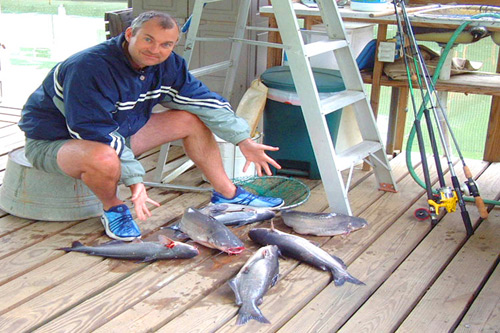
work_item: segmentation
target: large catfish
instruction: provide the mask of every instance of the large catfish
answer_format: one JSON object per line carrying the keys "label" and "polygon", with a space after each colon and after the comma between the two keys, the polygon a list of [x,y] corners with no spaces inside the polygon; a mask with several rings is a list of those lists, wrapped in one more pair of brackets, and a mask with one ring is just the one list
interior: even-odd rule
{"label": "large catfish", "polygon": [[333,275],[334,282],[336,286],[341,286],[347,281],[356,284],[365,284],[349,274],[346,269],[346,266],[340,258],[331,255],[304,238],[283,232],[276,229],[260,228],[256,228],[249,231],[249,237],[254,241],[262,245],[277,245],[283,255],[293,258],[299,261],[307,263],[326,271],[330,271]]}
{"label": "large catfish", "polygon": [[217,249],[230,254],[240,254],[245,248],[243,242],[227,227],[221,222],[210,216],[202,214],[199,210],[192,208],[187,208],[184,213],[182,218],[177,227],[190,238],[194,241],[207,247]]}
{"label": "large catfish", "polygon": [[337,213],[318,213],[304,212],[292,210],[286,210],[281,212],[282,219],[287,226],[292,227],[294,231],[300,234],[306,234],[320,236],[325,236],[346,235],[354,231],[365,227],[367,224],[366,220],[361,218]]}
{"label": "large catfish", "polygon": [[236,276],[228,282],[235,295],[235,301],[237,305],[241,306],[238,314],[237,324],[242,325],[253,319],[263,323],[269,323],[258,307],[262,303],[264,295],[270,288],[276,284],[279,276],[279,263],[278,261],[279,251],[277,246],[271,245],[260,248],[245,264]]}
{"label": "large catfish", "polygon": [[181,242],[177,242],[159,234],[159,242],[144,242],[140,241],[126,242],[118,240],[114,240],[95,246],[86,246],[78,241],[73,242],[72,246],[59,249],[68,252],[80,252],[96,256],[100,256],[110,258],[135,260],[147,262],[164,259],[185,259],[194,257],[200,253],[196,247]]}

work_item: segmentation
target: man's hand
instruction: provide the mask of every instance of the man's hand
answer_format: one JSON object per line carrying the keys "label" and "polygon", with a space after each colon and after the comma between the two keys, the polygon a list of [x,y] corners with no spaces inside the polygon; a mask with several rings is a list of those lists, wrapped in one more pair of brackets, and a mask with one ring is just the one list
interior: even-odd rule
{"label": "man's hand", "polygon": [[238,143],[238,146],[245,157],[246,162],[242,172],[246,172],[251,163],[254,163],[258,176],[263,176],[262,168],[267,175],[272,175],[269,165],[270,164],[276,168],[281,170],[281,166],[274,160],[265,153],[266,150],[272,151],[276,151],[280,148],[261,144],[258,143],[249,138]]}
{"label": "man's hand", "polygon": [[145,220],[152,215],[146,204],[148,202],[158,207],[161,205],[148,197],[147,192],[143,183],[138,183],[130,186],[132,194],[131,200],[133,203],[137,218],[140,220]]}

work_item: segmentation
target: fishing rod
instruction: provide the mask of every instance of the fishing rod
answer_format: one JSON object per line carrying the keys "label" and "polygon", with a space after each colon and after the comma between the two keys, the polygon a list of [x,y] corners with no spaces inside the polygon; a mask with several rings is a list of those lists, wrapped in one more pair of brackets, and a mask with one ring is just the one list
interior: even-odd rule
{"label": "fishing rod", "polygon": [[[479,192],[469,169],[466,165],[456,140],[453,135],[453,140],[463,164],[464,173],[467,179],[465,183],[472,197],[464,197],[465,201],[475,202],[482,218],[487,218],[488,213],[484,204],[493,205],[500,205],[500,202],[495,200],[485,199],[484,200],[480,197]],[[472,16],[469,20],[464,22],[459,26],[451,37],[443,51],[437,65],[431,82],[433,86],[437,81],[440,71],[449,52],[453,46],[456,39],[461,32],[470,24],[475,20],[483,18],[491,18],[500,19],[500,14],[490,13],[483,13]],[[411,155],[411,150],[416,130],[413,126],[408,136],[406,155],[406,160],[408,168],[412,177],[421,187],[425,188],[425,185],[416,174],[412,166]],[[418,115],[421,117],[424,105],[423,103]],[[426,96],[425,102],[429,96]],[[445,113],[442,114],[446,117]],[[449,128],[449,122],[447,122]]]}
{"label": "fishing rod", "polygon": [[[463,167],[464,174],[467,179],[465,183],[470,194],[475,198],[475,202],[481,217],[485,219],[488,217],[488,212],[483,200],[480,195],[477,185],[473,178],[470,170],[466,163],[455,135],[446,112],[442,111],[444,110],[441,100],[438,95],[435,86],[434,81],[430,79],[431,77],[426,66],[422,66],[422,70],[424,71],[425,83],[432,107],[436,112],[434,114],[436,123],[438,127],[441,125],[437,112],[445,122],[448,132],[452,139],[453,143]],[[421,62],[425,64],[422,54],[417,52]],[[444,132],[439,131],[439,134],[443,136],[441,140],[446,143],[444,136]],[[444,142],[443,146],[446,152],[448,145]],[[422,100],[424,101],[427,99],[423,96]],[[452,156],[448,151],[447,156]],[[426,112],[427,108],[424,108],[424,113]],[[438,77],[439,73],[436,74]]]}
{"label": "fishing rod", "polygon": [[[419,64],[415,67],[418,77],[422,95],[424,87],[427,92],[423,97],[422,109],[425,115],[428,128],[428,132],[433,152],[440,184],[439,197],[434,197],[428,201],[433,222],[437,221],[437,217],[433,215],[433,210],[438,213],[440,208],[445,208],[447,212],[454,212],[456,209],[456,204],[460,205],[462,219],[468,236],[473,234],[472,224],[462,194],[462,190],[457,176],[453,167],[453,163],[442,125],[439,120],[436,100],[439,100],[434,86],[430,84],[430,76],[425,61],[417,43],[406,9],[404,1],[399,1],[402,16],[406,26],[406,31],[413,56],[415,64]],[[439,138],[448,164],[451,177],[452,186],[445,186],[443,173],[440,164],[439,153],[432,125],[432,121],[429,113],[433,113]],[[427,108],[427,103],[430,103],[430,108]],[[448,127],[450,131],[449,123],[445,123]]]}
{"label": "fishing rod", "polygon": [[[414,127],[416,131],[423,172],[425,183],[425,187],[428,200],[433,200],[434,198],[430,176],[429,169],[427,162],[425,147],[421,125],[420,119],[417,115],[417,108],[414,95],[410,94],[415,119],[414,123]],[[396,14],[397,27],[401,45],[402,55],[404,62],[410,91],[413,90],[412,76],[408,59],[408,57],[405,50],[407,49],[406,42],[400,16]],[[434,206],[429,206],[430,216],[433,224],[437,224],[437,213]],[[393,1],[395,13],[398,13],[397,6],[397,1]]]}

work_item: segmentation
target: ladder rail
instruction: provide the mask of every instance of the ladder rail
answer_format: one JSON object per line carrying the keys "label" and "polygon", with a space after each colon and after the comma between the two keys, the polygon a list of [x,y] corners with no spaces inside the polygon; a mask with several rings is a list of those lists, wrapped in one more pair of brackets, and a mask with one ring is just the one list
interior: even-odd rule
{"label": "ladder rail", "polygon": [[300,100],[306,127],[310,135],[311,142],[330,207],[337,212],[353,215],[348,201],[347,191],[343,183],[342,176],[336,162],[336,154],[325,117],[320,113],[321,105],[317,87],[309,60],[302,46],[304,42],[300,29],[295,16],[292,3],[288,1],[271,0],[283,43],[288,47],[287,56],[293,78],[300,78],[300,80],[294,80],[296,89]]}
{"label": "ladder rail", "polygon": [[[348,190],[343,181],[340,171],[351,168],[357,161],[368,160],[373,167],[377,179],[382,189],[395,189],[396,185],[392,175],[372,110],[368,102],[361,77],[350,45],[347,41],[345,30],[335,0],[317,0],[321,16],[325,25],[328,37],[327,41],[305,44],[297,19],[293,5],[291,1],[271,0],[272,6],[284,46],[297,93],[301,102],[301,107],[329,204],[332,211],[352,215],[347,194]],[[362,137],[363,141],[340,154],[336,153],[326,119],[326,115],[344,106],[352,106]],[[337,61],[346,90],[322,101],[319,96],[309,57],[330,51]]]}
{"label": "ladder rail", "polygon": [[[247,26],[251,0],[241,0],[233,36],[226,39],[202,37],[197,37],[204,4],[223,0],[195,0],[190,29],[187,34],[184,56],[189,66],[196,41],[232,42],[229,60],[192,70],[198,76],[226,69],[223,96],[230,101],[243,45],[253,45],[283,48],[287,53],[290,69],[301,104],[301,107],[331,211],[352,215],[348,197],[348,188],[354,164],[367,160],[372,167],[382,190],[397,190],[371,107],[368,100],[357,64],[346,35],[342,19],[338,10],[335,0],[316,0],[326,29],[327,40],[308,44],[304,43],[304,36],[323,32],[301,30],[291,0],[271,0],[278,27],[283,43],[279,44],[252,40],[244,38],[248,31],[277,31],[266,28]],[[329,52],[336,58],[346,90],[326,98],[320,98],[309,57]],[[348,107],[354,113],[362,138],[362,142],[337,153],[334,146],[326,118],[328,114]],[[347,169],[351,170],[346,185],[340,172]]]}

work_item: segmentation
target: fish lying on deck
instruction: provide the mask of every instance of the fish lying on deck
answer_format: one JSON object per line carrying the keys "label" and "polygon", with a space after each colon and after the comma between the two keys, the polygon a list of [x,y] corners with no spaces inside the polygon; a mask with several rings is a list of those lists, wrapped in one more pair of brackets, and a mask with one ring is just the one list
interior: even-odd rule
{"label": "fish lying on deck", "polygon": [[67,252],[79,252],[86,253],[90,255],[99,256],[110,258],[121,259],[138,260],[142,262],[149,262],[164,259],[188,259],[196,256],[200,253],[197,248],[188,244],[174,241],[164,236],[158,235],[159,242],[144,242],[140,241],[126,242],[118,240],[114,240],[95,246],[86,246],[78,241],[73,242],[72,247],[59,248]]}
{"label": "fish lying on deck", "polygon": [[276,284],[279,276],[279,261],[278,263],[279,250],[277,246],[273,245],[269,245],[261,248],[251,256],[236,276],[228,282],[235,295],[235,301],[237,305],[241,306],[238,314],[237,325],[242,325],[253,319],[263,323],[270,323],[264,316],[258,306],[263,302],[263,297],[270,288]]}
{"label": "fish lying on deck", "polygon": [[258,244],[265,245],[277,245],[281,253],[284,255],[309,264],[322,270],[331,272],[336,286],[341,286],[347,281],[356,284],[365,284],[346,272],[346,266],[340,258],[331,255],[322,249],[313,244],[309,241],[301,237],[282,232],[276,229],[260,228],[255,228],[249,231],[249,237]]}
{"label": "fish lying on deck", "polygon": [[227,227],[223,223],[218,221],[212,217],[202,214],[200,211],[193,208],[187,208],[184,213],[182,218],[178,225],[179,230],[186,234],[190,238],[194,241],[207,247],[217,249],[230,254],[240,254],[245,248],[243,242]]}
{"label": "fish lying on deck", "polygon": [[367,221],[361,218],[338,213],[318,213],[304,212],[292,210],[286,210],[281,212],[282,219],[287,226],[292,227],[294,231],[300,234],[304,234],[320,236],[325,236],[346,235],[356,230],[363,228],[367,225]]}
{"label": "fish lying on deck", "polygon": [[204,214],[212,217],[221,222],[227,226],[236,226],[238,227],[244,225],[258,222],[271,219],[277,215],[273,211],[265,209],[257,209],[249,207],[247,208],[239,208],[236,210],[231,210],[230,205],[224,204],[217,204],[215,205],[210,205],[199,210]]}

